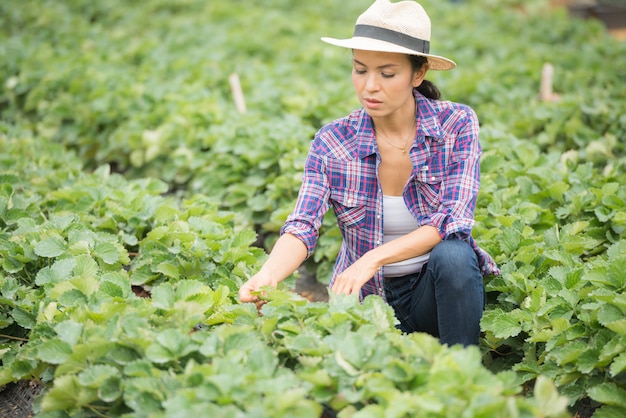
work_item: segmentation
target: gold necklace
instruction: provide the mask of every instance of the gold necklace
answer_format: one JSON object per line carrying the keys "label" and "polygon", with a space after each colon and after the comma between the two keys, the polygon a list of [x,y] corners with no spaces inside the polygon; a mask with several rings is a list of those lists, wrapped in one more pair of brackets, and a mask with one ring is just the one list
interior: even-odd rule
{"label": "gold necklace", "polygon": [[375,129],[375,133],[377,137],[379,136],[386,142],[393,147],[397,149],[401,150],[403,155],[406,153],[406,148],[411,137],[415,138],[415,132],[416,126],[415,122],[414,122],[411,129],[411,134],[406,138],[404,142],[404,146],[400,147],[389,141],[385,136],[381,134]]}

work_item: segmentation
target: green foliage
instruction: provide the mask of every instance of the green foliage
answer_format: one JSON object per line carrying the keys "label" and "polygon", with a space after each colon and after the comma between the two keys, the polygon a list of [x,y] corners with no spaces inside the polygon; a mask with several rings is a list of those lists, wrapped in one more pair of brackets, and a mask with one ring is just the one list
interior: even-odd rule
{"label": "green foliage", "polygon": [[[152,299],[135,297],[130,291],[126,297],[112,297],[99,289],[78,304],[48,302],[26,344],[13,356],[5,354],[3,378],[8,379],[24,369],[24,362],[40,369],[47,367],[52,375],[51,386],[40,401],[41,416],[168,416],[210,412],[217,415],[258,416],[319,416],[324,408],[335,411],[344,418],[384,412],[390,416],[410,416],[417,407],[428,417],[442,417],[464,413],[477,417],[534,416],[563,417],[567,399],[558,395],[552,383],[540,377],[534,397],[519,397],[520,388],[509,373],[494,375],[482,366],[479,348],[443,347],[432,337],[422,334],[403,336],[395,329],[392,309],[379,297],[371,297],[361,304],[356,297],[335,297],[328,303],[311,303],[290,292],[270,290],[261,315],[247,305],[232,305],[224,288],[215,291],[198,282],[184,280],[173,284],[165,283],[154,288]],[[206,325],[199,329],[196,320]]]}
{"label": "green foliage", "polygon": [[[343,3],[276,0],[270,3],[147,0],[140,2],[70,0],[62,2],[4,0],[0,8],[0,122],[0,383],[35,378],[48,386],[38,406],[39,416],[319,416],[324,409],[342,417],[401,416],[418,409],[426,416],[560,416],[586,398],[599,404],[595,417],[624,416],[626,305],[624,297],[625,233],[626,44],[610,38],[599,22],[570,19],[564,10],[549,10],[543,0],[424,2],[433,22],[433,52],[453,58],[460,65],[454,71],[428,74],[447,98],[472,105],[481,120],[482,186],[476,209],[475,238],[502,266],[503,276],[486,278],[487,300],[480,350],[442,347],[425,335],[400,336],[388,308],[376,297],[359,304],[348,298],[335,298],[328,304],[312,304],[283,291],[269,292],[260,318],[252,306],[236,304],[235,290],[262,263],[265,253],[254,245],[270,247],[293,205],[308,144],[317,128],[357,106],[349,79],[350,52],[319,43],[319,36],[350,36],[355,18],[371,1]],[[317,250],[306,266],[326,283],[341,239],[331,213],[325,219]],[[545,62],[554,64],[556,101],[542,102],[538,97],[541,69]],[[249,112],[237,113],[227,81],[234,72],[240,77]]]}

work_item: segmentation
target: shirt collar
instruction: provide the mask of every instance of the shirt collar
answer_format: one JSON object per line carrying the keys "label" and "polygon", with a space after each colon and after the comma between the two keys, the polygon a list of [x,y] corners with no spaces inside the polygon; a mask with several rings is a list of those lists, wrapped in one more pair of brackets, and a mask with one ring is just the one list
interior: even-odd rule
{"label": "shirt collar", "polygon": [[[414,95],[416,103],[416,111],[417,119],[416,123],[418,136],[429,137],[436,142],[440,142],[444,139],[442,127],[437,116],[438,114],[431,100],[425,97],[414,88]],[[362,107],[358,112],[358,117],[354,119],[353,125],[354,133],[360,140],[358,142],[358,157],[361,159],[366,157],[375,153],[377,148],[372,120]]]}
{"label": "shirt collar", "polygon": [[362,159],[368,156],[376,153],[377,147],[372,119],[365,111],[362,107],[359,111],[359,116],[356,120],[354,128],[355,128],[355,134],[359,138],[357,151],[359,159]]}
{"label": "shirt collar", "polygon": [[414,88],[414,96],[416,101],[417,127],[417,132],[419,136],[430,137],[436,142],[440,142],[444,140],[444,134],[438,117],[438,112],[434,105],[434,102],[425,97]]}

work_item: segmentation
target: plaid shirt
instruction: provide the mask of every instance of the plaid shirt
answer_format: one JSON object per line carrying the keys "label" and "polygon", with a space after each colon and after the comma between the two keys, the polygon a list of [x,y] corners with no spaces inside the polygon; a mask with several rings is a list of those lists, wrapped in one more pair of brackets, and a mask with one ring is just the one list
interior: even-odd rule
{"label": "plaid shirt", "polygon": [[[336,276],[367,252],[383,243],[383,225],[382,194],[377,175],[381,159],[375,137],[372,120],[362,108],[323,127],[316,135],[311,145],[305,166],[303,181],[295,208],[281,229],[281,233],[291,233],[304,242],[310,256],[317,242],[319,230],[324,215],[332,205],[343,237],[343,241],[336,261],[330,286]],[[474,213],[480,182],[480,164],[481,149],[478,138],[479,128],[477,117],[470,107],[452,102],[429,100],[415,90],[417,117],[417,135],[410,149],[413,171],[403,193],[406,206],[421,226],[429,225],[437,228],[443,240],[453,237],[470,242],[477,255],[482,275],[501,274],[492,257],[479,247],[471,234],[474,223]],[[374,293],[384,298],[384,271],[379,270],[361,289],[361,298]]]}

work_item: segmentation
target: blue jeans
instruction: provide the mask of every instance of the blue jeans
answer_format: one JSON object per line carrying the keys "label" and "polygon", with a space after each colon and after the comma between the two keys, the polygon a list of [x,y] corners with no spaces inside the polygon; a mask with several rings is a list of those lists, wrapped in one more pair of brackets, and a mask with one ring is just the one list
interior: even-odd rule
{"label": "blue jeans", "polygon": [[425,332],[439,338],[441,343],[448,344],[477,345],[480,334],[480,322],[485,304],[485,290],[476,255],[471,246],[466,242],[456,239],[444,240],[433,248],[428,262],[419,273],[401,277],[385,279],[385,290],[387,302],[392,306],[400,323],[398,327],[404,332]]}

